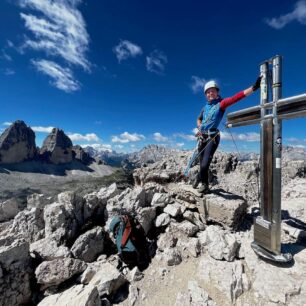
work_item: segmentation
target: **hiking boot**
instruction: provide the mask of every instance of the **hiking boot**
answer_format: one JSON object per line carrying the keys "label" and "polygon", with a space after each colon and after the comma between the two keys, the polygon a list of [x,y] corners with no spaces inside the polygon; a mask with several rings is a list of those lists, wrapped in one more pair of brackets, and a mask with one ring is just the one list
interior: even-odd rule
{"label": "hiking boot", "polygon": [[199,177],[197,176],[192,185],[193,188],[196,189],[197,189],[198,185],[199,185],[200,181]]}
{"label": "hiking boot", "polygon": [[209,187],[205,184],[204,184],[198,188],[198,192],[204,194],[210,193],[209,192]]}

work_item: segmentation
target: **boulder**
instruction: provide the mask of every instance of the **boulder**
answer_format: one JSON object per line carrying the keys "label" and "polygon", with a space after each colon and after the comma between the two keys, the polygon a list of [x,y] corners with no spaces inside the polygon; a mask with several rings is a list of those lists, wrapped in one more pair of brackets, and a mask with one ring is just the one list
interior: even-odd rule
{"label": "boulder", "polygon": [[208,194],[203,198],[203,202],[199,208],[200,213],[202,213],[207,221],[212,221],[221,224],[224,228],[229,229],[237,229],[243,221],[247,211],[247,205],[246,201],[242,197],[233,195],[229,195],[225,194],[223,196],[215,194]]}
{"label": "boulder", "polygon": [[169,266],[177,265],[181,263],[182,262],[182,258],[181,253],[178,248],[167,248],[169,249],[165,249],[163,253],[160,254],[159,258]]}
{"label": "boulder", "polygon": [[40,194],[35,193],[28,196],[27,197],[27,208],[29,209],[36,208],[40,209],[44,209],[45,206],[52,203],[52,197],[41,194]]}
{"label": "boulder", "polygon": [[157,242],[157,246],[160,251],[163,251],[168,248],[172,248],[176,246],[178,239],[173,233],[169,231],[169,232],[164,233],[160,235]]}
{"label": "boulder", "polygon": [[162,208],[173,201],[171,197],[166,193],[155,193],[153,196],[151,203],[152,206],[162,207]]}
{"label": "boulder", "polygon": [[19,305],[23,304],[30,303],[31,293],[30,283],[33,273],[30,267],[30,258],[29,247],[28,243],[24,242],[20,240],[15,240],[11,245],[7,246],[0,246],[0,305],[11,306]]}
{"label": "boulder", "polygon": [[187,292],[180,292],[178,293],[176,301],[175,306],[199,306],[197,305],[206,306],[216,306],[217,304],[211,299],[206,291],[202,288],[199,285],[196,281],[188,281],[188,288]]}
{"label": "boulder", "polygon": [[186,210],[183,215],[184,219],[189,221],[195,225],[198,226],[199,230],[203,231],[205,228],[205,224],[204,224],[201,216],[198,212],[194,212],[187,210]]}
{"label": "boulder", "polygon": [[34,254],[36,258],[37,257],[43,260],[46,260],[50,261],[54,259],[71,257],[71,253],[67,247],[62,245],[59,245],[56,241],[49,237],[47,237],[30,244],[30,252]]}
{"label": "boulder", "polygon": [[35,272],[36,277],[38,284],[42,284],[44,289],[45,288],[58,285],[74,276],[74,275],[82,273],[86,269],[87,265],[82,261],[77,259],[67,258],[60,258],[62,259],[57,259],[50,261],[45,261],[40,264],[37,268]]}
{"label": "boulder", "polygon": [[43,143],[42,147],[40,150],[40,154],[43,160],[56,164],[70,163],[73,159],[72,150],[72,143],[70,139],[64,132],[64,131],[57,128],[53,128],[50,134],[46,138]]}
{"label": "boulder", "polygon": [[243,275],[244,270],[241,261],[228,262],[224,261],[219,261],[215,260],[209,256],[203,255],[199,264],[198,275],[201,280],[202,280],[208,285],[216,290],[220,296],[223,296],[224,304],[231,304],[235,302],[240,295],[244,292],[243,281],[244,276]]}
{"label": "boulder", "polygon": [[156,208],[154,207],[147,207],[139,209],[137,216],[137,218],[138,220],[145,232],[145,234],[147,234],[151,228],[154,220],[156,216]]}
{"label": "boulder", "polygon": [[220,260],[233,261],[237,255],[240,245],[237,241],[235,235],[227,232],[218,226],[211,225],[206,228],[206,230],[198,235],[200,242],[202,250],[207,250],[210,256],[216,260]]}
{"label": "boulder", "polygon": [[97,288],[95,286],[87,285],[88,286],[80,285],[75,285],[61,293],[51,295],[43,299],[37,306],[67,306],[71,305],[84,306],[102,306],[100,299]]}
{"label": "boulder", "polygon": [[155,222],[155,226],[157,227],[161,227],[166,226],[170,223],[171,219],[169,215],[167,213],[163,213],[161,214],[156,218]]}
{"label": "boulder", "polygon": [[98,226],[90,230],[78,237],[76,241],[74,243],[71,249],[71,251],[74,257],[82,260],[86,262],[92,262],[103,252],[104,248],[104,238],[105,234],[104,233],[102,227]]}
{"label": "boulder", "polygon": [[182,214],[181,207],[181,205],[177,203],[173,203],[168,205],[164,208],[164,212],[168,214],[173,217],[177,217],[178,215]]}
{"label": "boulder", "polygon": [[23,121],[16,121],[4,131],[0,137],[0,164],[20,163],[26,160],[34,158],[36,153],[35,134],[31,128],[27,126]]}
{"label": "boulder", "polygon": [[87,271],[83,272],[88,274],[86,278],[82,276],[82,283],[88,283],[94,286],[97,286],[100,296],[103,296],[105,294],[109,295],[113,295],[119,288],[127,282],[127,280],[112,264],[108,263],[99,262],[91,272],[89,276]]}
{"label": "boulder", "polygon": [[105,217],[104,216],[107,201],[103,198],[99,197],[99,193],[97,194],[94,192],[84,196],[83,217],[84,224],[88,221],[100,221],[98,222],[104,221]]}
{"label": "boulder", "polygon": [[19,199],[15,198],[12,198],[0,203],[0,222],[2,222],[10,220],[14,218],[18,213],[24,209],[26,205]]}
{"label": "boulder", "polygon": [[172,223],[173,228],[176,229],[177,229],[188,236],[188,237],[192,237],[193,236],[199,231],[199,227],[190,222],[186,220],[182,221],[184,222],[178,223]]}
{"label": "boulder", "polygon": [[32,210],[24,210],[18,213],[15,217],[12,225],[10,229],[10,235],[14,235],[16,239],[17,237],[23,239],[30,243],[42,239],[44,236],[44,229],[45,225],[42,213],[42,210],[35,208],[30,209]]}

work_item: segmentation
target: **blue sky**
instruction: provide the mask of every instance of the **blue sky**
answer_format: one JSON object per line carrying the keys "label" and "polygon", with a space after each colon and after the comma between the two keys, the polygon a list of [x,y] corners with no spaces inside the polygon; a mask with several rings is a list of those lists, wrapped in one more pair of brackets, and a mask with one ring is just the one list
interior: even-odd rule
{"label": "blue sky", "polygon": [[[92,144],[96,147],[112,149],[118,151],[133,151],[151,143],[163,144],[178,148],[189,149],[195,147],[196,143],[192,136],[196,119],[205,102],[202,86],[206,80],[215,79],[220,83],[222,96],[227,97],[252,85],[259,73],[259,63],[276,54],[284,55],[283,80],[283,97],[306,93],[306,1],[258,1],[247,4],[243,1],[153,1],[17,0],[1,0],[0,6],[0,99],[2,107],[0,114],[1,131],[10,123],[19,119],[23,120],[36,131],[36,143],[40,146],[51,127],[59,127],[69,134],[75,144]],[[283,128],[284,143],[299,146],[306,146],[306,118],[284,121]],[[259,126],[231,129],[240,150],[259,150]],[[230,107],[229,112],[259,104],[259,92]],[[222,133],[221,150],[234,151],[233,143],[224,127],[220,125]]]}

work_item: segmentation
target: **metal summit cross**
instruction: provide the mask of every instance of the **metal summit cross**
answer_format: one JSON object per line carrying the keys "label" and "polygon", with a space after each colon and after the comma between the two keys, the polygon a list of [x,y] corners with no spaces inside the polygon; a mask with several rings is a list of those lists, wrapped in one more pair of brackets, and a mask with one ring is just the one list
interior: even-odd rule
{"label": "metal summit cross", "polygon": [[[292,254],[288,253],[282,253],[281,244],[281,160],[282,138],[282,119],[289,119],[306,116],[306,94],[294,96],[282,99],[282,56],[276,56],[271,59],[265,61],[260,65],[261,81],[261,86],[260,105],[227,114],[227,127],[233,127],[242,126],[260,123],[261,129],[260,140],[260,215],[254,221],[254,240],[252,243],[252,249],[260,256],[278,262],[288,262],[292,260]],[[269,93],[272,86],[272,102],[269,102]],[[271,69],[272,71],[272,81],[271,78]]]}

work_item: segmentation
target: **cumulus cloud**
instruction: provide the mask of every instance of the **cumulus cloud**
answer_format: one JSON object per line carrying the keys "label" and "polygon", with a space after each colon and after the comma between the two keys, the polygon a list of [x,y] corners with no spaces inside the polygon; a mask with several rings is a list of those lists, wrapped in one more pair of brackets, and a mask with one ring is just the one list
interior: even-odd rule
{"label": "cumulus cloud", "polygon": [[12,122],[3,122],[2,125],[8,126],[12,125]]}
{"label": "cumulus cloud", "polygon": [[64,68],[52,61],[44,60],[32,60],[32,64],[35,66],[38,71],[50,77],[53,80],[49,83],[55,87],[68,93],[76,91],[80,89],[80,84],[76,79],[75,81],[74,76],[72,70],[68,68]]}
{"label": "cumulus cloud", "polygon": [[181,133],[176,133],[172,136],[176,137],[181,138],[188,141],[192,141],[196,140],[196,137],[194,135]]}
{"label": "cumulus cloud", "polygon": [[84,135],[77,133],[69,133],[67,134],[72,141],[85,141],[90,142],[95,141],[99,141],[99,137],[94,133],[89,133]]}
{"label": "cumulus cloud", "polygon": [[108,152],[112,151],[112,146],[109,144],[93,143],[95,144],[85,145],[81,145],[83,148],[90,147],[94,148],[95,150],[102,151],[110,151]]}
{"label": "cumulus cloud", "polygon": [[[25,41],[19,49],[22,53],[29,49],[45,52],[49,56],[59,59],[67,65],[81,67],[86,71],[90,73],[91,65],[87,58],[87,54],[89,42],[89,36],[86,29],[86,24],[81,13],[78,9],[78,5],[82,4],[82,0],[18,0],[19,5],[24,11],[20,13],[21,18],[24,22],[26,29],[33,35],[29,36],[25,36]],[[57,67],[57,73],[64,74],[65,83],[58,80],[51,83],[56,87],[67,92],[70,92],[80,88],[78,81],[75,80],[70,69],[61,66],[59,70]],[[41,72],[45,73],[47,69],[37,69]],[[40,61],[34,60],[34,64]],[[49,76],[54,79],[54,77],[48,73]],[[53,62],[53,66],[58,65]]]}
{"label": "cumulus cloud", "polygon": [[182,147],[184,146],[184,143],[176,143],[176,146],[181,148]]}
{"label": "cumulus cloud", "polygon": [[230,133],[221,131],[220,133],[221,135],[221,139],[226,140],[232,140],[232,135],[234,139],[235,140],[251,142],[256,142],[260,141],[260,134],[255,132],[245,133],[238,133],[240,134],[234,133],[230,134]]}
{"label": "cumulus cloud", "polygon": [[153,137],[155,141],[160,142],[165,142],[169,139],[166,137],[162,136],[162,134],[158,132],[157,132],[153,134]]}
{"label": "cumulus cloud", "polygon": [[51,133],[51,132],[54,127],[48,126],[50,127],[36,126],[32,126],[31,129],[35,132],[50,133]]}
{"label": "cumulus cloud", "polygon": [[153,72],[157,74],[161,74],[163,73],[165,69],[165,65],[166,65],[168,61],[167,57],[162,51],[158,50],[155,50],[151,52],[149,56],[146,57],[146,67],[148,71]]}
{"label": "cumulus cloud", "polygon": [[269,19],[268,18],[265,20],[268,25],[275,29],[281,29],[287,25],[289,23],[293,21],[296,21],[303,25],[306,25],[306,1],[298,1],[295,5],[294,9],[290,12],[284,15],[283,15]]}
{"label": "cumulus cloud", "polygon": [[145,136],[140,134],[135,133],[131,134],[127,132],[123,132],[120,136],[112,136],[112,142],[117,143],[124,143],[135,142],[140,141],[145,139]]}
{"label": "cumulus cloud", "polygon": [[120,62],[129,58],[134,58],[137,56],[142,54],[143,53],[141,47],[127,40],[121,40],[118,45],[113,48],[113,52],[114,52],[119,62],[120,64]]}
{"label": "cumulus cloud", "polygon": [[192,76],[191,78],[191,82],[190,87],[194,94],[195,94],[199,92],[203,91],[203,87],[204,85],[207,81],[203,78],[196,76]]}

